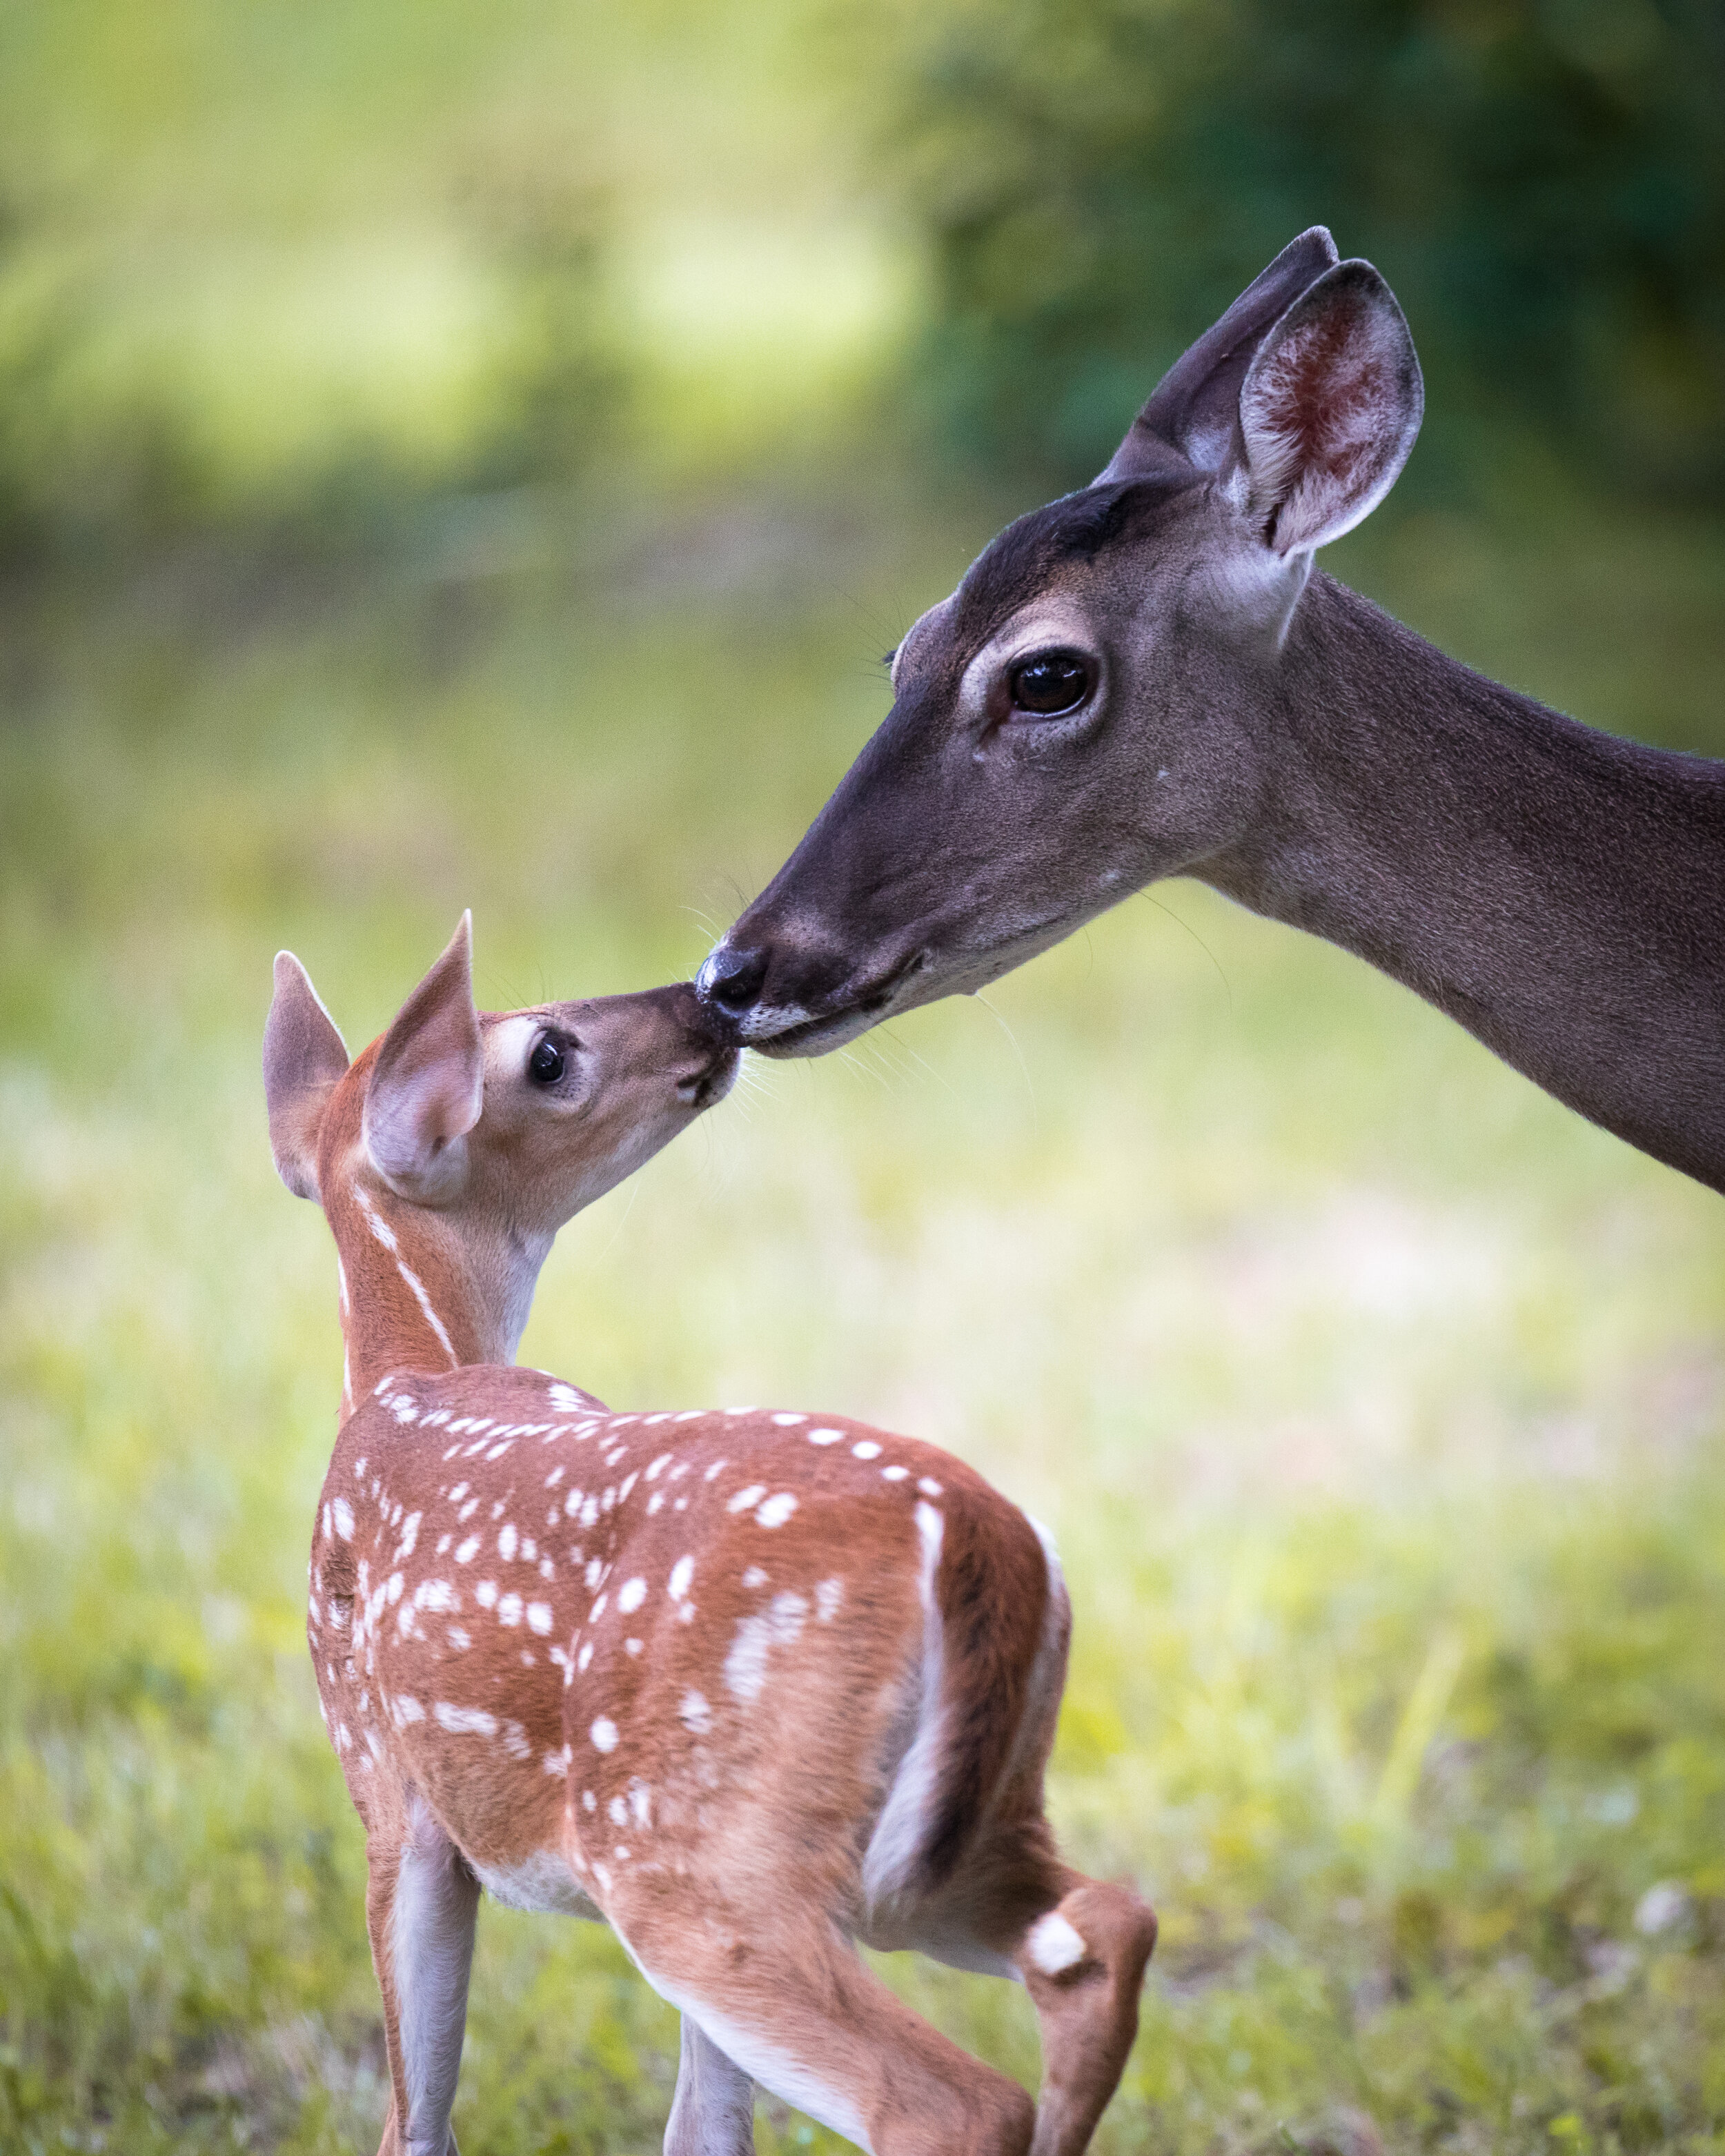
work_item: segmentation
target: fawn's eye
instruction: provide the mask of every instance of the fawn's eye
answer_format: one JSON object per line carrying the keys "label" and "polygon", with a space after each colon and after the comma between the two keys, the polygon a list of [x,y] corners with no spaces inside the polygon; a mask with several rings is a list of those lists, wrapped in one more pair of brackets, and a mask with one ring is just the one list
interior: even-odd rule
{"label": "fawn's eye", "polygon": [[1015,663],[1008,672],[1008,691],[1014,710],[1034,716],[1062,716],[1079,707],[1094,686],[1094,667],[1084,654],[1067,649],[1040,651]]}
{"label": "fawn's eye", "polygon": [[551,1037],[547,1035],[540,1038],[531,1052],[528,1060],[528,1074],[534,1082],[542,1086],[550,1086],[562,1078],[567,1066],[564,1048]]}

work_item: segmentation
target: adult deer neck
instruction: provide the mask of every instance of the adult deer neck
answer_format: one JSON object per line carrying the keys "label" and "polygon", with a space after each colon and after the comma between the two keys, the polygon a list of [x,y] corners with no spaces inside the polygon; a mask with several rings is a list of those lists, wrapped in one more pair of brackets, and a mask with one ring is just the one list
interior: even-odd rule
{"label": "adult deer neck", "polygon": [[1314,575],[1291,624],[1281,665],[1258,717],[1266,781],[1259,813],[1241,844],[1199,873],[1253,909],[1326,937],[1374,963],[1461,1022],[1497,1053],[1585,1116],[1702,1181],[1725,1188],[1725,764],[1655,751],[1593,732],[1456,664],[1328,577]]}

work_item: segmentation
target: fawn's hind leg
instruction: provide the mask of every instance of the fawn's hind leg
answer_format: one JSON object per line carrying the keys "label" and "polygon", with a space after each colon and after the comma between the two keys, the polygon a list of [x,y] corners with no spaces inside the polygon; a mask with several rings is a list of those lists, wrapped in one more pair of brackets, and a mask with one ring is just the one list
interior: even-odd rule
{"label": "fawn's hind leg", "polygon": [[1026,1984],[1038,2016],[1045,2065],[1030,2156],[1081,2156],[1120,2080],[1137,2030],[1139,1992],[1158,1931],[1154,1913],[1136,1892],[1124,1885],[1094,1881],[1062,1867],[1065,1887],[1058,1900],[1027,1927],[1012,1956]]}
{"label": "fawn's hind leg", "polygon": [[1027,2156],[1034,2107],[1019,2085],[971,2057],[911,2012],[875,1977],[834,1925],[815,1910],[796,1910],[764,1931],[716,1902],[695,1909],[617,1894],[607,1911],[649,1981],[736,2065],[768,2090],[877,2156]]}
{"label": "fawn's hind leg", "polygon": [[713,2043],[686,2012],[682,2017],[679,2073],[664,2144],[665,2156],[751,2156],[753,2149],[753,2084],[750,2076]]}
{"label": "fawn's hind leg", "polygon": [[400,1836],[372,1837],[367,1916],[373,1958],[382,1995],[393,2095],[379,2156],[456,2156],[449,2119],[459,2071],[480,1887],[465,1861],[424,1803],[409,1794]]}

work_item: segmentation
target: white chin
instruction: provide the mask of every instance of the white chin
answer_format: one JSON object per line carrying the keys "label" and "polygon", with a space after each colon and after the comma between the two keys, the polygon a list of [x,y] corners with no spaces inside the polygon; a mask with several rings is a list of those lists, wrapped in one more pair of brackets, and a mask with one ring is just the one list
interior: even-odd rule
{"label": "white chin", "polygon": [[768,1034],[751,1036],[746,1044],[756,1052],[769,1057],[785,1059],[821,1055],[845,1045],[894,1014],[891,1009],[854,1007],[824,1019],[796,1019]]}

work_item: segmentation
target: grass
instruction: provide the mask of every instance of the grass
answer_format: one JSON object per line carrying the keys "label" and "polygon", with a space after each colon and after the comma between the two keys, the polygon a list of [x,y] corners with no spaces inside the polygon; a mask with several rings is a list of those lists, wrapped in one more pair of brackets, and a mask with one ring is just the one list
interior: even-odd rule
{"label": "grass", "polygon": [[[1133,902],[989,996],[921,1014],[839,1060],[777,1067],[570,1231],[549,1267],[523,1354],[629,1404],[769,1399],[869,1414],[958,1450],[1057,1530],[1076,1602],[1077,1643],[1053,1784],[1053,1814],[1080,1862],[1137,1875],[1164,1917],[1138,2047],[1098,2143],[1107,2151],[1439,2150],[1711,2150],[1725,2143],[1724,1214],[1717,1199],[1574,1120],[1367,968],[1182,885]],[[256,1062],[273,950],[296,947],[356,1046],[379,1028],[471,901],[485,1000],[602,991],[680,974],[786,849],[886,701],[874,659],[982,535],[935,529],[900,559],[909,511],[863,509],[848,551],[772,504],[588,571],[379,581],[355,594],[166,574],[121,596],[40,595],[9,622],[0,827],[0,2148],[305,2152],[368,2145],[383,2106],[358,1832],[318,1722],[300,1630],[305,1549],[340,1380],[331,1261],[323,1224],[270,1172]],[[1704,745],[1717,654],[1717,536],[1669,528],[1513,536],[1413,520],[1338,562],[1458,649],[1599,720]],[[467,2155],[645,2150],[663,2132],[675,2028],[602,1931],[485,1911],[458,2126]],[[999,1986],[895,1963],[891,1978],[958,2037],[1033,2080],[1026,2002]],[[763,2105],[763,2149],[832,2146],[817,2128]],[[728,589],[701,583],[706,564],[754,560]]]}

